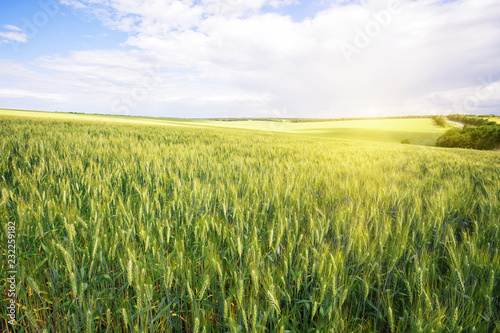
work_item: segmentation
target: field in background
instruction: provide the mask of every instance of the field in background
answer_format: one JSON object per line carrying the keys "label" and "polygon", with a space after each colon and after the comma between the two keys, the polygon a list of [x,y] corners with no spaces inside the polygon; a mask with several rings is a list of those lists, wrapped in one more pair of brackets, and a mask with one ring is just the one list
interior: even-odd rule
{"label": "field in background", "polygon": [[487,118],[489,119],[487,120],[493,121],[499,124],[500,124],[500,117],[498,116],[496,117]]}
{"label": "field in background", "polygon": [[376,119],[346,120],[323,122],[314,122],[296,123],[288,121],[266,121],[258,120],[230,121],[212,120],[140,117],[94,115],[25,111],[0,110],[0,116],[7,115],[53,119],[99,121],[132,124],[179,126],[220,127],[301,135],[317,137],[326,137],[340,139],[398,143],[405,139],[409,140],[411,144],[424,145],[430,146],[435,145],[436,139],[448,129],[437,127],[431,118],[401,119]]}
{"label": "field in background", "polygon": [[[108,117],[71,115],[46,119],[4,115],[0,116],[0,217],[4,231],[0,236],[3,249],[7,243],[7,221],[16,221],[18,314],[20,332],[42,331],[53,332],[73,331],[202,332],[317,332],[494,332],[500,330],[500,249],[500,154],[491,152],[345,140],[199,125],[168,126],[164,123]],[[1,327],[6,326],[7,301],[0,304]],[[5,260],[0,278],[6,279]],[[3,295],[8,285],[2,284]]]}
{"label": "field in background", "polygon": [[30,118],[52,120],[76,121],[78,122],[87,121],[110,123],[154,125],[177,126],[185,126],[193,121],[186,119],[163,118],[141,117],[119,116],[108,115],[86,114],[73,113],[53,112],[31,111],[18,110],[0,109],[0,117],[11,117]]}
{"label": "field in background", "polygon": [[428,118],[418,118],[416,119],[378,119],[348,120],[325,122],[311,122],[303,123],[281,122],[257,121],[231,121],[227,122],[219,121],[204,121],[203,123],[216,126],[269,131],[294,134],[341,139],[370,141],[399,143],[404,139],[409,139],[411,143],[422,145],[434,145],[438,137],[447,130],[435,125],[432,119]]}

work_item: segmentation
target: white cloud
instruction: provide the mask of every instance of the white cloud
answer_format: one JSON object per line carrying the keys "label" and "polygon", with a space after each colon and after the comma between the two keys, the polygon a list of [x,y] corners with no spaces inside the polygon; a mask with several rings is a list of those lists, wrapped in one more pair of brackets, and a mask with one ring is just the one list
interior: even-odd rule
{"label": "white cloud", "polygon": [[13,31],[10,31],[6,32],[0,32],[0,37],[4,38],[6,41],[7,42],[15,42],[26,43],[27,41],[27,35],[22,32]]}
{"label": "white cloud", "polygon": [[[379,114],[421,114],[453,112],[467,100],[467,112],[491,112],[500,100],[498,89],[500,76],[500,2],[489,0],[463,0],[444,3],[436,0],[409,1],[401,0],[398,11],[393,11],[389,0],[368,0],[361,2],[335,2],[312,18],[297,23],[288,16],[261,10],[266,6],[285,6],[292,1],[258,0],[204,0],[200,1],[120,0],[80,0],[81,8],[111,28],[127,32],[129,36],[124,45],[134,47],[135,51],[115,50],[99,50],[71,53],[67,56],[46,56],[31,65],[41,70],[31,74],[33,91],[45,94],[55,91],[68,97],[71,102],[58,104],[68,110],[89,108],[101,112],[120,109],[125,112],[165,115],[216,116],[263,116],[270,114],[293,116],[364,116],[376,109]],[[354,45],[357,50],[348,64],[340,47],[341,43]],[[477,90],[492,91],[471,102]],[[79,6],[72,0],[63,0],[61,4]],[[480,76],[490,80],[485,90]],[[6,70],[0,70],[0,77],[10,77]],[[361,47],[358,42],[363,39],[367,45]],[[20,78],[16,82],[21,86],[24,79]]]}
{"label": "white cloud", "polygon": [[22,31],[19,27],[12,25],[4,25],[3,27],[8,30],[21,32]]}
{"label": "white cloud", "polygon": [[62,95],[51,93],[40,93],[26,90],[16,89],[0,89],[0,97],[17,98],[27,98],[46,99],[51,101],[60,102],[66,100]]}
{"label": "white cloud", "polygon": [[283,7],[295,4],[299,4],[299,1],[297,0],[269,0],[268,3],[268,5],[274,8],[276,8]]}
{"label": "white cloud", "polygon": [[14,42],[15,43],[26,43],[28,39],[25,33],[23,33],[21,29],[19,27],[12,25],[4,25],[3,28],[11,31],[3,32],[0,31],[0,37],[4,39],[0,39],[0,44],[6,43],[5,44]]}
{"label": "white cloud", "polygon": [[74,0],[60,0],[60,4],[75,8],[76,9],[82,9],[87,7],[82,3],[80,1]]}

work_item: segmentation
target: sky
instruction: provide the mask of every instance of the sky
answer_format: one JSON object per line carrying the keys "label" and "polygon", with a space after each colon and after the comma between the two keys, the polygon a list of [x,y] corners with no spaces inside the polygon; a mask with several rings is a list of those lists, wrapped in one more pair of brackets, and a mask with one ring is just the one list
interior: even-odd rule
{"label": "sky", "polygon": [[206,118],[223,117],[319,117],[323,118],[467,113],[472,114],[500,114],[500,0],[161,0],[0,0],[0,108],[149,116]]}

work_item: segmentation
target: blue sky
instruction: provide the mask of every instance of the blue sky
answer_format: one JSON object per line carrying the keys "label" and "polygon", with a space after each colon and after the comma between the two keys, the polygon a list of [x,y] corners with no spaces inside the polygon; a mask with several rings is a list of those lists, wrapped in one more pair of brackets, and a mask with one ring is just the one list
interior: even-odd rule
{"label": "blue sky", "polygon": [[357,1],[341,0],[97,0],[0,0],[0,107],[9,108],[115,114],[190,117],[332,117],[451,113],[500,113],[500,2],[493,0],[361,0]]}
{"label": "blue sky", "polygon": [[40,57],[53,54],[66,54],[70,51],[100,49],[110,47],[117,47],[127,39],[127,34],[116,30],[107,29],[95,19],[78,14],[75,10],[56,1],[47,0],[43,1],[29,0],[18,1],[14,0],[2,0],[1,4],[0,21],[4,27],[0,30],[4,32],[10,30],[5,28],[7,24],[19,27],[27,36],[29,42],[23,43],[0,43],[0,53],[4,59],[11,59],[26,62],[32,61]]}

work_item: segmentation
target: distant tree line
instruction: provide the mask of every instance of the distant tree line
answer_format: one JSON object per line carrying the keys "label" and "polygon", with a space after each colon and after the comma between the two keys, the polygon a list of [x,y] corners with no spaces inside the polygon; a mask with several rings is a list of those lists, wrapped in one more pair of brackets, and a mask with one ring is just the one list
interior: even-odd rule
{"label": "distant tree line", "polygon": [[207,118],[207,120],[226,121],[260,121],[283,122],[299,123],[316,122],[331,122],[335,121],[358,120],[371,120],[394,119],[411,119],[430,118],[431,116],[426,115],[422,116],[414,115],[410,115],[408,116],[398,116],[376,117],[354,117],[332,118]]}
{"label": "distant tree line", "polygon": [[450,115],[447,119],[464,124],[464,128],[454,128],[447,131],[437,139],[436,145],[442,147],[466,148],[484,150],[490,150],[500,147],[500,125],[482,117],[461,115]]}
{"label": "distant tree line", "polygon": [[490,119],[478,116],[462,115],[457,114],[453,115],[449,115],[448,118],[449,120],[457,122],[464,124],[465,127],[470,126],[476,126],[493,125],[497,125],[497,123],[489,120]]}
{"label": "distant tree line", "polygon": [[398,116],[376,117],[355,117],[333,118],[319,118],[321,119],[313,118],[299,118],[289,119],[290,122],[295,123],[318,122],[342,121],[351,120],[372,120],[395,119],[412,119],[423,118],[427,118],[431,117],[426,115],[422,116],[413,115],[410,115],[406,116]]}

